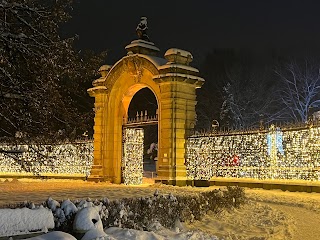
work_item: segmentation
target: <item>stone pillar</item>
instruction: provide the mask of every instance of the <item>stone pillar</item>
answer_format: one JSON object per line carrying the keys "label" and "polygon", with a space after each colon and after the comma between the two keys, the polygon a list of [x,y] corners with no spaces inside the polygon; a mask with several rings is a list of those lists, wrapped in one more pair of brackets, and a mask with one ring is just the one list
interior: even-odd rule
{"label": "stone pillar", "polygon": [[105,156],[104,142],[103,138],[105,137],[104,134],[106,123],[104,114],[106,111],[105,107],[108,99],[108,93],[107,89],[104,85],[105,78],[107,74],[111,67],[107,65],[103,65],[99,70],[102,76],[98,79],[93,82],[93,88],[87,89],[90,96],[95,98],[94,109],[95,113],[94,124],[94,150],[93,152],[94,156],[94,160],[90,175],[88,179],[96,182],[105,180],[104,177],[105,174],[103,170],[103,163]]}
{"label": "stone pillar", "polygon": [[195,123],[196,88],[200,88],[204,80],[197,75],[198,70],[187,65],[192,61],[192,56],[189,52],[177,49],[169,49],[165,55],[168,63],[159,68],[160,74],[152,78],[159,84],[161,93],[159,128],[161,132],[161,137],[159,146],[158,161],[158,176],[160,180],[172,185],[185,185],[187,179],[185,162],[186,140]]}

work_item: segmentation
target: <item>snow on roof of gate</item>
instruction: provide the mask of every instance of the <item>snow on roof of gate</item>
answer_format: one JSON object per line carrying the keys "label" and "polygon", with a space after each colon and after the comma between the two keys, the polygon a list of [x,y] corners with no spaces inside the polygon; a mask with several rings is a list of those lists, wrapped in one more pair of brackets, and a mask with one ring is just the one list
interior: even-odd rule
{"label": "snow on roof of gate", "polygon": [[153,63],[159,70],[159,67],[166,64],[167,62],[167,60],[166,59],[154,56],[139,54],[135,54],[146,59]]}

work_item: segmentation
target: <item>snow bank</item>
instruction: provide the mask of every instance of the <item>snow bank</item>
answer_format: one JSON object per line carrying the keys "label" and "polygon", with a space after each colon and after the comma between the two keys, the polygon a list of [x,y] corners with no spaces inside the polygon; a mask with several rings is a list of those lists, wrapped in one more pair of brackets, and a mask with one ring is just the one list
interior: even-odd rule
{"label": "snow bank", "polygon": [[88,240],[105,239],[112,240],[113,238],[108,236],[102,229],[92,229],[85,233],[85,235],[80,239],[83,240]]}
{"label": "snow bank", "polygon": [[130,240],[134,239],[141,240],[164,240],[168,239],[177,240],[218,240],[218,238],[214,236],[210,236],[207,234],[203,232],[197,231],[190,231],[179,233],[171,231],[167,229],[162,229],[161,231],[157,232],[150,232],[131,229],[124,229],[116,227],[110,227],[112,228],[105,229],[106,234],[111,237],[113,238],[110,239],[121,240]]}
{"label": "snow bank", "polygon": [[70,234],[59,231],[53,231],[55,232],[51,232],[40,236],[24,239],[27,240],[76,240],[76,238],[71,235]]}
{"label": "snow bank", "polygon": [[145,239],[152,240],[162,240],[166,239],[164,237],[154,233],[155,232],[150,232],[142,231],[131,229],[124,229],[117,227],[112,227],[105,230],[106,234],[107,234],[115,239],[127,240],[136,239],[147,240]]}
{"label": "snow bank", "polygon": [[52,210],[53,212],[56,211],[57,208],[60,207],[60,203],[59,202],[55,200],[50,197],[49,197],[47,201],[48,208]]}
{"label": "snow bank", "polygon": [[54,218],[51,210],[41,207],[37,209],[30,209],[26,208],[18,209],[0,209],[0,236],[4,236],[15,235],[25,233],[32,231],[40,230],[47,231],[47,229],[51,229],[54,228]]}
{"label": "snow bank", "polygon": [[97,212],[95,207],[88,207],[81,209],[76,215],[74,220],[73,227],[74,231],[82,233],[88,232],[86,231],[93,229],[98,229],[102,230],[103,228],[101,220],[98,212]]}
{"label": "snow bank", "polygon": [[177,195],[169,194],[163,195],[156,189],[153,196],[137,198],[125,198],[111,201],[107,198],[92,201],[91,199],[70,201],[58,202],[51,198],[46,201],[47,206],[53,211],[55,226],[55,230],[69,232],[73,230],[78,233],[84,233],[91,229],[101,229],[111,227],[119,227],[140,230],[157,231],[158,229],[152,224],[157,222],[165,228],[181,231],[180,227],[177,227],[177,222],[192,222],[200,219],[210,211],[218,212],[224,209],[231,209],[240,205],[245,200],[243,189],[236,187],[229,187],[223,190],[216,190],[189,195]]}
{"label": "snow bank", "polygon": [[65,216],[70,216],[68,215],[73,214],[77,212],[78,210],[76,206],[68,199],[66,200],[64,200],[61,205],[61,208],[64,212]]}
{"label": "snow bank", "polygon": [[[21,210],[38,212],[34,216],[28,213],[25,213],[29,218],[19,231],[10,226],[0,226],[0,229],[15,230],[6,235],[19,234],[34,230],[40,230],[45,231],[49,228],[53,228],[55,223],[55,230],[59,231],[72,232],[78,235],[84,233],[83,240],[96,239],[189,239],[216,239],[215,237],[207,236],[203,232],[191,231],[187,231],[181,222],[192,222],[195,220],[199,220],[209,211],[218,212],[223,209],[231,209],[238,206],[244,201],[244,193],[242,189],[235,187],[228,187],[227,189],[204,192],[198,194],[175,196],[172,193],[164,195],[160,194],[158,189],[156,189],[153,196],[137,198],[127,198],[111,201],[107,198],[92,201],[89,197],[85,200],[77,200],[73,201],[67,200],[60,202],[50,198],[44,203],[51,209],[46,209],[41,206],[37,207],[26,203],[25,206],[34,207],[36,210],[24,209],[4,209],[4,214],[0,214],[2,224],[7,219],[8,211],[17,212],[16,217],[10,221],[14,223],[18,223],[23,220]],[[43,235],[35,239],[59,239],[57,235]],[[27,224],[34,224],[40,222],[36,226],[31,228]],[[109,227],[104,234],[103,229]],[[51,218],[48,221],[48,212]]]}

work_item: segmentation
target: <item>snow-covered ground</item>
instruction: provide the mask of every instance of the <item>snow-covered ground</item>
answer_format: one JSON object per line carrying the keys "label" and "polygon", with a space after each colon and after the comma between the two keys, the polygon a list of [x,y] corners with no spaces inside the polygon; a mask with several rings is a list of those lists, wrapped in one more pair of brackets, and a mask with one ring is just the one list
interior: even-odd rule
{"label": "snow-covered ground", "polygon": [[[312,193],[284,192],[280,190],[245,189],[247,199],[247,203],[240,208],[227,211],[223,211],[218,214],[208,214],[200,221],[195,221],[181,226],[178,232],[176,228],[171,230],[159,226],[155,227],[154,232],[149,232],[125,229],[113,228],[105,229],[106,234],[110,237],[104,239],[209,239],[209,235],[213,240],[215,235],[218,239],[305,239],[312,240],[320,239],[320,193]],[[194,194],[198,192],[213,190],[214,187],[205,188],[177,187],[161,185],[156,184],[151,186],[147,184],[140,186],[131,186],[117,185],[102,183],[89,183],[81,181],[59,180],[49,180],[45,181],[35,180],[22,180],[11,182],[2,182],[0,184],[0,205],[17,203],[26,200],[38,203],[45,201],[50,196],[54,199],[59,200],[68,199],[85,199],[89,197],[93,199],[107,197],[111,200],[127,197],[132,197],[151,196],[157,188],[160,193],[166,194],[170,193],[177,194]],[[45,239],[57,239],[57,235],[51,238]],[[69,206],[70,212],[73,208]],[[91,239],[90,236],[86,239]],[[56,233],[60,235],[63,233]]]}
{"label": "snow-covered ground", "polygon": [[[209,235],[203,232],[197,231],[186,231],[178,233],[166,229],[156,232],[141,231],[137,230],[129,229],[124,229],[116,227],[112,227],[102,231],[94,229],[87,232],[81,239],[82,240],[128,240],[172,240],[218,240],[218,238]],[[75,240],[76,238],[69,234],[60,231],[56,231],[34,237],[26,239],[31,240]]]}
{"label": "snow-covered ground", "polygon": [[305,239],[312,240],[316,240],[320,239],[320,193],[290,192],[284,192],[280,190],[246,189],[247,203],[240,208],[222,212],[217,215],[207,215],[201,220],[188,225],[188,229],[195,229],[204,231],[215,235],[220,238],[229,239],[289,239],[300,240]]}

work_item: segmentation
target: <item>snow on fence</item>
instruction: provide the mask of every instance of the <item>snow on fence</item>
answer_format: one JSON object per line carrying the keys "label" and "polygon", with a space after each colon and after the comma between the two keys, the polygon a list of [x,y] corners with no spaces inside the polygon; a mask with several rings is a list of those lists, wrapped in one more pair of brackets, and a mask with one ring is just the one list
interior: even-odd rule
{"label": "snow on fence", "polygon": [[93,160],[93,141],[83,141],[81,142],[54,144],[41,144],[22,145],[0,144],[0,174],[9,174],[32,175],[37,176],[60,175],[74,175],[89,176]]}
{"label": "snow on fence", "polygon": [[261,130],[242,132],[235,132],[220,134],[212,134],[193,136],[189,137],[187,141],[187,156],[186,160],[187,170],[187,174],[190,179],[198,179],[208,180],[214,177],[228,177],[243,178],[266,179],[286,179],[309,180],[320,181],[320,126],[306,126],[298,128],[287,128],[282,129],[272,126],[267,130]]}

